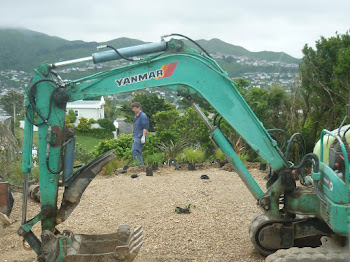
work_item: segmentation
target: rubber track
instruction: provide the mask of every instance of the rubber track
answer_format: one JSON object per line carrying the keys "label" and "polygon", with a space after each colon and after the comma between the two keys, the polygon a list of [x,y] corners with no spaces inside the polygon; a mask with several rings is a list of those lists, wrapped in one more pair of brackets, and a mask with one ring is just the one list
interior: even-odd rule
{"label": "rubber track", "polygon": [[279,250],[273,254],[269,255],[265,260],[265,262],[324,262],[349,262],[350,253],[344,250],[340,251],[339,249],[326,248],[321,246],[322,247],[313,248],[309,247],[299,248],[295,247],[287,249],[283,249]]}
{"label": "rubber track", "polygon": [[275,250],[270,251],[265,249],[257,243],[256,238],[256,233],[260,227],[266,223],[269,223],[269,220],[267,216],[263,214],[260,214],[255,217],[254,218],[250,225],[249,229],[249,233],[250,239],[252,243],[256,249],[259,253],[265,256],[270,254]]}

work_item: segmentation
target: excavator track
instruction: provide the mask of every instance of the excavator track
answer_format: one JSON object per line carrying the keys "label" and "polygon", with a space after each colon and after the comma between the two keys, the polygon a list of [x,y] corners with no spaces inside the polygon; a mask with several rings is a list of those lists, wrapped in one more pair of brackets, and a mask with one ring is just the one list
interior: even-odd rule
{"label": "excavator track", "polygon": [[309,217],[286,220],[275,220],[271,219],[264,214],[260,214],[253,219],[250,225],[249,230],[250,240],[258,252],[263,255],[267,256],[281,249],[285,250],[294,246],[301,246],[316,247],[321,244],[320,239],[323,236],[331,235],[331,232],[326,224],[316,218]]}
{"label": "excavator track", "polygon": [[279,250],[273,254],[269,255],[264,262],[326,262],[330,262],[328,261],[337,262],[348,262],[350,254],[348,250],[335,244],[330,244],[327,242],[331,242],[328,237],[322,237],[321,242],[322,240],[322,246],[314,248],[309,247],[299,248],[295,247],[287,249],[283,249]]}
{"label": "excavator track", "polygon": [[330,262],[328,261],[337,262],[348,262],[349,253],[340,253],[333,251],[327,250],[321,247],[317,248],[312,248],[308,247],[302,248],[292,247],[294,248],[279,250],[275,253],[268,256],[265,260],[265,262],[323,262]]}
{"label": "excavator track", "polygon": [[259,230],[263,224],[269,223],[269,219],[267,216],[263,215],[257,215],[252,221],[249,228],[249,233],[250,239],[255,248],[257,249],[259,253],[265,256],[271,254],[277,250],[270,250],[263,247],[260,243],[258,239]]}

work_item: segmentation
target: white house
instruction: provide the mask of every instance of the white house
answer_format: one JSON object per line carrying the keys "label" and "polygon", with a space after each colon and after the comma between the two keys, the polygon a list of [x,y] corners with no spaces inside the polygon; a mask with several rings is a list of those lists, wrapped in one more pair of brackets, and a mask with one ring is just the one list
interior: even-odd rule
{"label": "white house", "polygon": [[[105,102],[103,97],[102,95],[101,100],[81,100],[73,102],[68,102],[66,108],[66,110],[67,114],[69,110],[73,110],[77,116],[77,120],[75,121],[74,126],[77,126],[79,122],[78,118],[84,117],[88,119],[92,118],[96,120],[104,118],[104,106]],[[20,123],[20,128],[24,129],[24,125],[25,121],[21,120]],[[91,128],[99,128],[101,127],[97,124],[92,124]],[[35,131],[39,131],[38,130],[37,126],[33,126],[33,130]]]}
{"label": "white house", "polygon": [[96,120],[105,118],[104,117],[104,108],[105,102],[103,96],[101,96],[101,100],[81,100],[72,102],[68,102],[66,107],[66,111],[73,110],[77,117],[77,119],[84,117],[88,119],[92,118]]}

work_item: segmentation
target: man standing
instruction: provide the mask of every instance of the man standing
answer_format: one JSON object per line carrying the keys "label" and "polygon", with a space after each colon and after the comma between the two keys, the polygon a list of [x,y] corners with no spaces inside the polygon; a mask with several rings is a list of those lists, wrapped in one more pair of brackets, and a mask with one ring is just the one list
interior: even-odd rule
{"label": "man standing", "polygon": [[140,165],[145,165],[143,164],[142,153],[142,149],[146,141],[146,138],[149,126],[149,121],[147,116],[141,109],[141,104],[138,102],[134,102],[131,104],[132,110],[133,110],[135,114],[133,126],[133,140],[131,152],[134,159],[139,161]]}

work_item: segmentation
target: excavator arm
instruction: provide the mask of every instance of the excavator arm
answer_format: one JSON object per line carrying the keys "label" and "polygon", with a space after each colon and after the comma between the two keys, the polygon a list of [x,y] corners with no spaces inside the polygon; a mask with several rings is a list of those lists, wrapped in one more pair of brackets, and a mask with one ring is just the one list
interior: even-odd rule
{"label": "excavator arm", "polygon": [[268,162],[275,171],[287,166],[287,165],[278,149],[277,144],[271,137],[237,90],[235,84],[213,59],[202,55],[195,50],[187,48],[178,40],[172,40],[168,43],[169,49],[160,56],[146,58],[137,63],[80,79],[72,82],[70,86],[66,89],[71,101],[110,94],[114,94],[154,87],[166,87],[175,90],[180,94],[189,96],[194,93],[198,94],[208,101],[247,142],[259,155]]}
{"label": "excavator arm", "polygon": [[[275,142],[236,89],[236,85],[213,59],[185,46],[182,41],[173,39],[168,42],[156,43],[121,49],[119,53],[112,50],[95,54],[91,57],[52,64],[41,63],[35,70],[35,75],[27,92],[23,163],[23,171],[25,175],[25,183],[32,166],[31,152],[34,124],[39,125],[39,157],[41,204],[41,212],[31,220],[26,220],[26,204],[24,199],[22,223],[19,233],[33,248],[44,261],[70,261],[80,252],[71,247],[83,239],[91,239],[80,235],[61,235],[56,232],[55,225],[63,222],[71,213],[79,202],[82,194],[92,179],[96,176],[100,169],[114,157],[112,152],[108,152],[76,172],[73,172],[74,148],[74,134],[70,133],[65,126],[65,115],[66,103],[83,99],[156,87],[166,87],[178,92],[178,94],[190,99],[192,94],[198,94],[210,103],[215,109],[275,171],[276,175],[268,183],[267,191],[263,192],[237,155],[229,142],[218,127],[212,125],[196,104],[192,103],[208,127],[211,138],[222,150],[258,203],[269,217],[275,219],[283,219],[279,207],[281,195],[294,190],[295,184],[289,164],[284,158]],[[58,67],[81,62],[92,61],[96,63],[120,59],[122,54],[129,57],[154,53],[128,65],[75,80],[63,81],[51,70]],[[133,232],[125,233],[122,227],[121,232],[125,240],[115,255],[115,261],[132,261],[142,244],[141,229],[137,229]],[[61,206],[57,207],[58,186],[61,172],[65,190]],[[32,233],[31,228],[40,220],[42,225],[42,242]],[[38,123],[34,123],[34,114],[38,114]]]}

